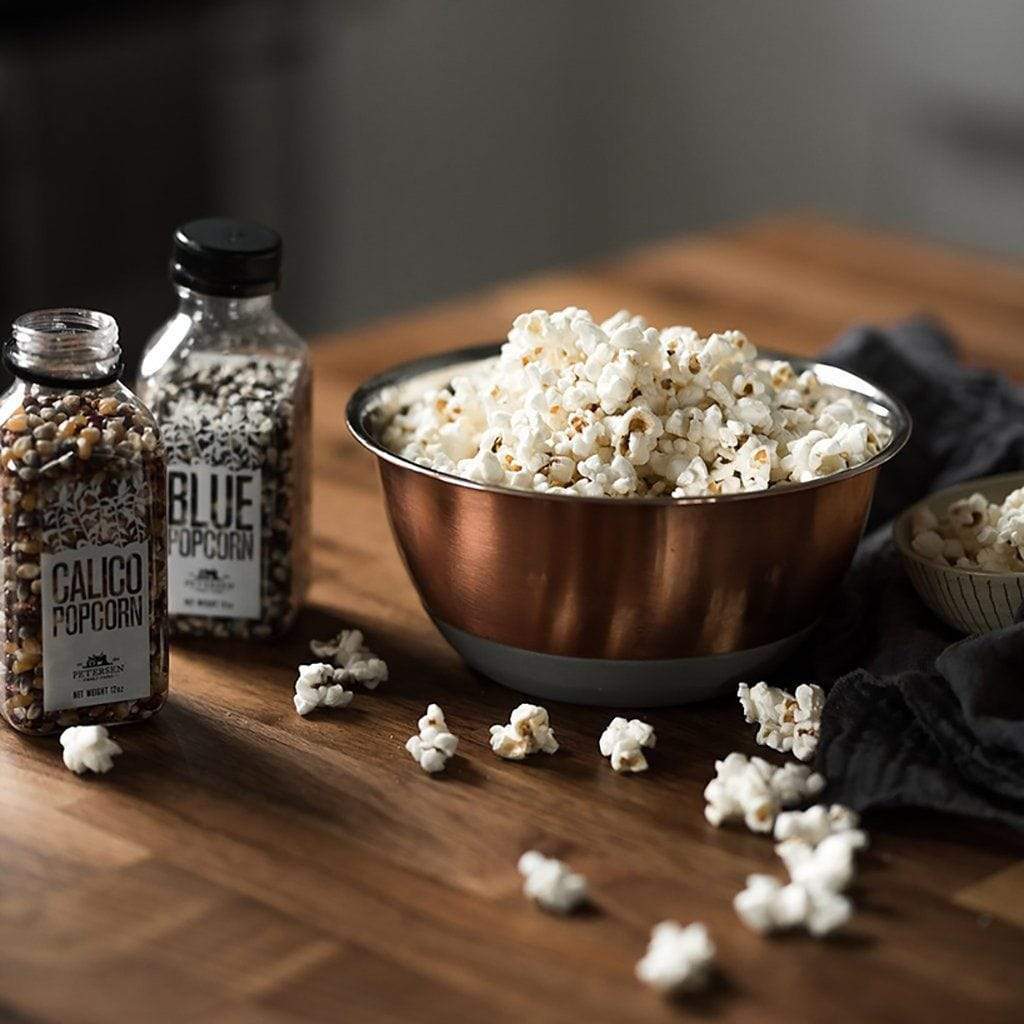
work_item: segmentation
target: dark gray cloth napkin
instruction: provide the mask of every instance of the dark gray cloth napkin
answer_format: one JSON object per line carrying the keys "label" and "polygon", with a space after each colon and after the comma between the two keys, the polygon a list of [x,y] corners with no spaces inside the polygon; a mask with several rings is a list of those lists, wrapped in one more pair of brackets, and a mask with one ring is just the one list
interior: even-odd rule
{"label": "dark gray cloth napkin", "polygon": [[964,640],[938,620],[920,601],[907,579],[891,540],[891,518],[927,493],[972,478],[1024,468],[1024,393],[997,374],[959,365],[951,338],[937,324],[918,319],[890,330],[857,329],[842,337],[823,358],[869,379],[906,402],[914,421],[914,433],[905,450],[881,471],[869,526],[840,594],[806,650],[792,667],[830,686],[816,765],[830,782],[825,797],[860,810],[878,806],[913,806],[994,820],[1024,831],[1024,624]]}

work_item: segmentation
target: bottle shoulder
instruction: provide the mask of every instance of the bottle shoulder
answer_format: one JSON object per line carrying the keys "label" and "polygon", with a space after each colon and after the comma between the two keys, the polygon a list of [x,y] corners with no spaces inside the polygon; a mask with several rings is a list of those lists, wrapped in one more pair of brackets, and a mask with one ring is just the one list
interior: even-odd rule
{"label": "bottle shoulder", "polygon": [[191,356],[200,355],[210,358],[220,355],[227,357],[286,358],[305,362],[308,358],[308,347],[304,339],[273,310],[268,310],[258,317],[241,320],[215,320],[192,316],[180,311],[171,316],[153,333],[142,352],[138,380],[146,380],[171,372]]}
{"label": "bottle shoulder", "polygon": [[[93,404],[114,402],[119,417],[129,413],[137,417],[139,426],[156,426],[152,414],[142,397],[126,384],[118,380],[97,386],[84,382],[79,387],[72,384],[62,387],[37,385],[16,378],[0,396],[0,426],[12,416],[34,403],[59,407],[60,401],[83,400]],[[101,415],[112,415],[116,409],[112,408]],[[76,400],[68,396],[78,396]]]}

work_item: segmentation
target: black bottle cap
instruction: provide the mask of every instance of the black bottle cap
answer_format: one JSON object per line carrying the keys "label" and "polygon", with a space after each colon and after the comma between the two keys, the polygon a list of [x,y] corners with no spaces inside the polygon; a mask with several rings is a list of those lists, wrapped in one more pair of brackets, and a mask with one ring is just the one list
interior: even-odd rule
{"label": "black bottle cap", "polygon": [[172,282],[205,294],[240,297],[263,295],[274,291],[279,287],[282,252],[281,237],[273,230],[260,224],[224,218],[202,218],[183,224],[174,233],[170,269]]}

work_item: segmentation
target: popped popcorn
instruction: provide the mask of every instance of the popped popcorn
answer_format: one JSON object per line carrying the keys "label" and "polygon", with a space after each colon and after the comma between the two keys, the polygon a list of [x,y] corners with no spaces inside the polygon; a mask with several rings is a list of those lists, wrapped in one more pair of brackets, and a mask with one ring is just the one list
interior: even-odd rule
{"label": "popped popcorn", "polygon": [[797,838],[788,839],[776,846],[776,851],[786,866],[792,881],[812,889],[839,893],[849,887],[855,875],[855,851],[867,846],[867,836],[863,831],[854,829],[829,834],[815,845]]}
{"label": "popped popcorn", "polygon": [[524,852],[517,863],[518,870],[524,878],[523,893],[545,910],[555,913],[568,914],[587,900],[587,882],[583,876],[574,872],[563,861],[547,857],[535,850]]}
{"label": "popped popcorn", "polygon": [[325,662],[305,665],[300,665],[293,698],[293,703],[298,714],[304,717],[319,707],[326,707],[330,708],[346,706],[353,700],[354,692],[345,690],[343,683],[346,678],[344,669],[335,668]]}
{"label": "popped popcorn", "polygon": [[854,811],[842,805],[834,804],[829,807],[819,804],[802,811],[789,811],[781,813],[776,818],[773,837],[780,842],[789,839],[797,839],[815,845],[831,834],[856,829],[859,823],[859,815]]}
{"label": "popped popcorn", "polygon": [[492,750],[500,757],[512,760],[521,760],[532,753],[543,752],[553,755],[558,749],[558,743],[550,726],[548,712],[542,707],[525,703],[518,706],[512,713],[508,725],[493,725],[490,729],[490,741]]}
{"label": "popped popcorn", "polygon": [[813,936],[820,937],[827,935],[847,922],[852,914],[852,905],[848,899],[828,889],[810,887],[792,882],[785,886],[772,876],[761,874],[748,875],[746,888],[734,897],[733,904],[737,914],[746,926],[761,933],[769,933],[803,927]]}
{"label": "popped popcorn", "polygon": [[747,723],[759,723],[756,742],[782,752],[790,752],[801,761],[811,761],[817,748],[825,697],[824,691],[815,684],[800,684],[794,694],[760,681],[752,687],[745,683],[739,684],[737,695]]}
{"label": "popped popcorn", "polygon": [[[789,762],[780,767],[771,768],[770,785],[783,807],[789,807],[806,801],[808,797],[818,795],[825,787],[825,778],[821,774],[812,772],[809,768]],[[751,762],[761,760],[752,757]]]}
{"label": "popped popcorn", "polygon": [[803,766],[790,763],[778,768],[758,757],[748,757],[734,751],[723,760],[715,761],[716,777],[709,782],[704,792],[706,802],[705,817],[715,828],[728,821],[741,819],[752,832],[770,832],[781,809],[803,802],[821,791],[826,783],[824,777]]}
{"label": "popped popcorn", "polygon": [[602,756],[610,758],[612,768],[617,772],[641,772],[649,767],[642,748],[653,748],[656,744],[656,736],[653,727],[638,719],[628,720],[622,717],[615,717],[606,728],[599,739],[599,748]]}
{"label": "popped popcorn", "polygon": [[716,949],[704,925],[698,922],[685,927],[672,920],[666,920],[654,926],[646,953],[636,965],[635,973],[638,979],[666,995],[671,995],[700,990],[707,985],[715,959]]}
{"label": "popped popcorn", "polygon": [[911,518],[911,545],[914,551],[923,557],[939,564],[997,572],[1024,572],[1024,488],[1019,488],[1008,495],[1001,504],[990,502],[980,492],[950,503],[940,517],[926,507],[918,508]]}
{"label": "popped popcorn", "polygon": [[342,629],[335,638],[323,641],[311,640],[310,645],[311,652],[318,658],[331,660],[335,666],[345,673],[338,681],[362,683],[370,691],[389,678],[386,662],[376,656],[365,646],[363,633],[357,629]]}
{"label": "popped popcorn", "polygon": [[554,313],[538,310],[517,316],[498,357],[466,368],[442,388],[429,390],[395,413],[383,428],[383,445],[416,463],[482,483],[542,492],[586,496],[708,496],[763,489],[785,483],[815,480],[866,461],[889,445],[892,432],[859,395],[822,384],[810,371],[798,375],[788,363],[758,359],[756,349],[740,331],[729,330],[702,338],[691,327],[673,326],[660,331],[625,310],[598,325],[586,310],[569,307]]}
{"label": "popped popcorn", "polygon": [[410,737],[405,746],[407,750],[425,772],[434,773],[442,771],[457,749],[458,739],[448,729],[443,712],[439,705],[433,703],[428,706],[426,714],[418,720],[418,735]]}
{"label": "popped popcorn", "polygon": [[113,758],[123,752],[121,747],[114,741],[109,738],[109,733],[106,727],[98,725],[72,727],[65,729],[60,736],[60,742],[63,749],[63,761],[66,767],[77,774],[82,774],[87,770],[97,773],[105,773],[113,767]]}
{"label": "popped popcorn", "polygon": [[854,852],[867,845],[867,835],[857,828],[859,817],[854,811],[841,805],[816,805],[806,810],[778,814],[775,825],[775,838],[782,840],[775,848],[789,871],[791,881],[787,886],[768,875],[750,875],[747,880],[747,887],[734,897],[734,908],[741,919],[751,929],[764,933],[802,927],[815,937],[827,935],[847,922],[852,914],[852,903],[840,894],[851,884],[855,873]]}

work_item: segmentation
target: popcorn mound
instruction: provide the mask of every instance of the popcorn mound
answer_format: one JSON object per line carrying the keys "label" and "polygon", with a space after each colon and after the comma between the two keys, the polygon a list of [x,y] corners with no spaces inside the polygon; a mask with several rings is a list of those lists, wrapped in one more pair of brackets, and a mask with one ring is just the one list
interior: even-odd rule
{"label": "popcorn mound", "polygon": [[924,558],[939,564],[998,572],[1024,572],[1024,488],[1019,488],[1008,495],[1001,504],[990,502],[980,493],[974,493],[967,498],[952,502],[939,518],[928,508],[919,509],[911,519],[912,549]]}
{"label": "popcorn mound", "polygon": [[517,316],[498,357],[468,369],[442,389],[430,391],[392,417],[383,434],[383,445],[418,464],[486,484],[548,493],[602,497],[658,496],[693,497],[763,490],[779,483],[812,481],[864,462],[888,446],[892,432],[856,394],[822,384],[811,371],[797,375],[789,363],[758,360],[755,347],[737,330],[701,337],[691,327],[673,326],[660,331],[625,311],[598,325],[585,310],[569,307],[553,314],[540,310]]}

